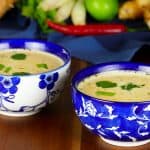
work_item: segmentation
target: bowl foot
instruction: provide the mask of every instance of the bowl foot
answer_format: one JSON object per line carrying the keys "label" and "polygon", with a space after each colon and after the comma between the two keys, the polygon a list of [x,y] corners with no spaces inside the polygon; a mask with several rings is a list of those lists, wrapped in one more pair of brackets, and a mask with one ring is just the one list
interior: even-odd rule
{"label": "bowl foot", "polygon": [[4,111],[0,111],[0,115],[2,115],[14,117],[23,117],[33,115],[39,112],[41,110],[35,110],[37,111],[23,112],[18,112]]}
{"label": "bowl foot", "polygon": [[146,144],[150,142],[150,140],[139,141],[133,142],[126,142],[116,141],[108,139],[101,137],[102,140],[109,144],[117,146],[130,147],[134,146],[138,146]]}

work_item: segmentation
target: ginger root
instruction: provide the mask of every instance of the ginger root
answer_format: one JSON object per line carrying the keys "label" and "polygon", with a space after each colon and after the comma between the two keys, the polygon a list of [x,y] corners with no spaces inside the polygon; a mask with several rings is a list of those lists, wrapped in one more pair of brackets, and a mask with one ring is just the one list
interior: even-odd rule
{"label": "ginger root", "polygon": [[136,2],[140,7],[140,8],[145,9],[150,8],[150,0],[135,0]]}
{"label": "ginger root", "polygon": [[14,4],[16,1],[17,0],[1,0],[0,5],[0,18],[2,18],[5,14],[6,12],[12,8],[13,8]]}
{"label": "ginger root", "polygon": [[130,0],[126,1],[121,5],[119,9],[119,13],[118,15],[119,19],[124,20],[132,20],[140,18],[143,18],[145,23],[146,23],[149,29],[150,29],[150,0]]}

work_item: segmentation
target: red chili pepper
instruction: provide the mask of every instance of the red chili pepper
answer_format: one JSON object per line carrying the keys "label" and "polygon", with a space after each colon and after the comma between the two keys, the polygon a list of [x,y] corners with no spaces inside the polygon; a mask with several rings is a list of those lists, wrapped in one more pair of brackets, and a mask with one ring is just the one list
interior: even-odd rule
{"label": "red chili pepper", "polygon": [[65,33],[63,34],[78,35],[100,35],[113,34],[117,33],[126,32],[127,30],[126,26],[122,24],[96,24],[80,25],[65,25],[57,24],[53,22],[52,22],[49,20],[47,20],[47,25],[51,28],[60,32]]}

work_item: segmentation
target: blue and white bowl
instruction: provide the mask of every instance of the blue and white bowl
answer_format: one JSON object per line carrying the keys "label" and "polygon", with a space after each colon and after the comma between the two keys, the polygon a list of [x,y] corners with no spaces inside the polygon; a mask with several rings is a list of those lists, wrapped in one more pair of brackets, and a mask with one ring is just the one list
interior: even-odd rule
{"label": "blue and white bowl", "polygon": [[150,141],[150,101],[134,102],[116,102],[99,99],[84,94],[77,89],[77,84],[85,78],[91,75],[102,72],[106,71],[117,70],[130,70],[143,71],[150,74],[150,65],[146,65],[137,63],[122,62],[118,63],[108,63],[95,65],[82,70],[75,75],[72,80],[72,99],[76,113],[83,125],[89,129],[89,130],[98,135],[106,142],[114,145],[123,146],[136,146],[144,144]]}
{"label": "blue and white bowl", "polygon": [[70,67],[71,59],[69,52],[62,47],[53,43],[44,41],[37,40],[17,39],[9,39],[5,40],[0,40],[0,50],[17,48],[35,50],[45,51],[49,53],[51,53],[59,57],[64,61],[64,65],[63,65],[58,68],[54,70],[37,74],[27,75],[22,75],[24,76],[19,75],[15,76],[8,75],[4,75],[0,74],[0,114],[11,116],[26,116],[34,114],[38,112],[49,103],[52,103],[59,95],[62,91],[64,84],[64,83],[68,76],[70,71]]}

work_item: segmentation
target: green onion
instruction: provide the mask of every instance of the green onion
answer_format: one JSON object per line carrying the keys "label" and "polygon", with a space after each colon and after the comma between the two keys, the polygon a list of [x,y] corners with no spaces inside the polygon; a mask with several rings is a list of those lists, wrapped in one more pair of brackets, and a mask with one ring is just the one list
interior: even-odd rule
{"label": "green onion", "polygon": [[116,94],[114,92],[110,92],[100,91],[96,91],[96,95],[100,96],[98,95],[109,96],[114,96]]}
{"label": "green onion", "polygon": [[37,64],[37,67],[40,68],[48,69],[48,68],[47,64]]}
{"label": "green onion", "polygon": [[6,65],[0,64],[0,70],[2,70],[5,66]]}
{"label": "green onion", "polygon": [[9,67],[6,67],[4,71],[6,73],[11,72],[9,71],[13,68]]}

